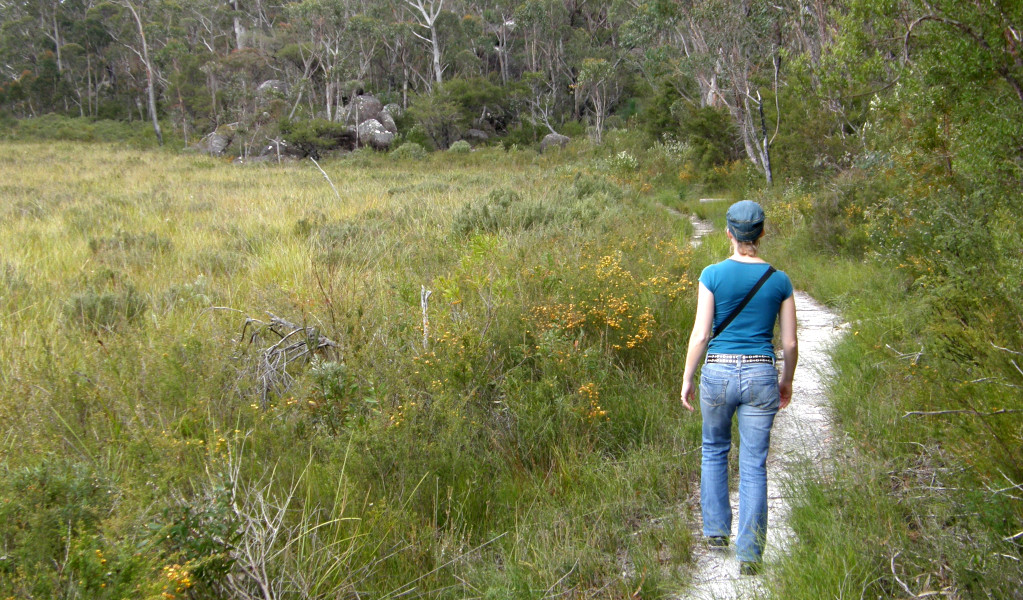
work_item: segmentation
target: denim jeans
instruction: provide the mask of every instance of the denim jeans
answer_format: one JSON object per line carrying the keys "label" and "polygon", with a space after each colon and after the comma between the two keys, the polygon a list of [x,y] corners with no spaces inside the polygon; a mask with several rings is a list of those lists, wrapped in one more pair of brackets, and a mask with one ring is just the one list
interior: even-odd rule
{"label": "denim jeans", "polygon": [[740,561],[759,562],[762,558],[767,532],[767,491],[766,466],[772,425],[779,406],[778,374],[773,365],[764,363],[744,364],[703,364],[700,385],[702,424],[701,500],[704,536],[730,536],[732,517],[728,486],[728,456],[731,445],[732,416],[738,413],[739,449],[739,523],[735,554]]}

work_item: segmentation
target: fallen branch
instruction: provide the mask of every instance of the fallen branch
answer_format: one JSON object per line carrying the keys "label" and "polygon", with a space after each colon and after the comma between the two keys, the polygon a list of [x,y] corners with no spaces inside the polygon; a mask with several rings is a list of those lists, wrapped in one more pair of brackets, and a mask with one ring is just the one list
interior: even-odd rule
{"label": "fallen branch", "polygon": [[309,158],[320,171],[329,184],[333,190],[338,201],[340,202],[341,198],[339,193],[332,181],[327,174],[313,157],[310,156]]}
{"label": "fallen branch", "polygon": [[340,345],[335,341],[320,334],[316,328],[301,326],[268,312],[269,322],[249,317],[244,323],[240,339],[245,340],[248,327],[252,325],[252,331],[248,338],[248,343],[253,344],[257,338],[266,332],[274,333],[279,339],[261,351],[257,359],[256,377],[260,384],[260,403],[265,409],[271,395],[283,396],[295,381],[287,369],[290,363],[300,360],[309,360],[315,355],[340,355]]}
{"label": "fallen branch", "polygon": [[966,414],[984,417],[993,416],[1003,414],[1021,413],[1023,410],[1017,409],[999,409],[988,413],[984,413],[971,409],[956,409],[954,410],[926,411],[909,411],[904,414],[903,418],[911,416],[935,416],[955,414]]}
{"label": "fallen branch", "polygon": [[985,377],[967,381],[965,380],[958,380],[962,383],[974,384],[989,383],[996,385],[1000,385],[1012,388],[1023,388],[1023,386],[1008,383],[1003,381],[999,378],[993,377]]}
{"label": "fallen branch", "polygon": [[897,574],[896,571],[895,559],[902,553],[896,552],[891,558],[891,570],[892,574],[896,581],[909,596],[915,598],[918,596],[910,590],[907,584],[900,579]]}
{"label": "fallen branch", "polygon": [[1023,352],[1012,350],[1008,348],[998,346],[992,342],[990,342],[991,346],[996,349],[1013,354],[1023,356]]}
{"label": "fallen branch", "polygon": [[911,363],[912,364],[916,365],[922,356],[924,352],[924,347],[922,344],[920,350],[915,353],[903,353],[898,351],[888,344],[886,342],[885,347],[887,348],[897,355],[901,359],[910,359]]}

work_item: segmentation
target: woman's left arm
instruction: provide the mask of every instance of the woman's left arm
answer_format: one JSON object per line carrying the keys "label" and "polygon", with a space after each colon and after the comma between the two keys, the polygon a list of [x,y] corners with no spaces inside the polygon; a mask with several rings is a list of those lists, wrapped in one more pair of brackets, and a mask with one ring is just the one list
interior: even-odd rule
{"label": "woman's left arm", "polygon": [[695,399],[695,389],[694,382],[695,372],[706,350],[712,334],[714,314],[714,294],[700,282],[699,286],[697,310],[687,352],[681,396],[683,406],[690,411],[694,410],[692,403]]}
{"label": "woman's left arm", "polygon": [[782,371],[779,380],[780,402],[780,408],[785,408],[790,404],[792,393],[792,383],[798,357],[798,349],[796,312],[794,296],[791,296],[781,303],[779,318],[784,361]]}

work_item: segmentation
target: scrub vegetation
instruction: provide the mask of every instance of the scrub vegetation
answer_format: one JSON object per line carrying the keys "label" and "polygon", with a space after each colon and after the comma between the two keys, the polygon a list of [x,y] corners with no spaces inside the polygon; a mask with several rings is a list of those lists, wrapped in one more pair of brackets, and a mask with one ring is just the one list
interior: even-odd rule
{"label": "scrub vegetation", "polygon": [[[722,218],[728,203],[700,203],[700,197],[759,200],[770,217],[764,255],[850,322],[836,353],[831,396],[841,435],[832,458],[794,484],[791,555],[762,576],[780,598],[1020,598],[1023,590],[1023,241],[1023,3],[940,0],[597,2],[433,0],[240,2],[47,2],[0,1],[0,598],[663,597],[687,585],[700,426],[677,407],[680,371],[700,268],[728,253]],[[389,153],[350,148],[364,92],[394,109]],[[710,218],[718,230],[692,251],[689,224],[662,207]],[[224,155],[214,158],[168,150],[186,147]],[[282,139],[301,152],[279,157]]]}
{"label": "scrub vegetation", "polygon": [[688,494],[698,469],[698,425],[675,407],[677,365],[694,301],[693,264],[681,220],[666,220],[664,209],[640,200],[629,182],[616,183],[604,162],[566,154],[555,162],[531,153],[437,154],[413,162],[360,154],[322,164],[342,196],[340,202],[313,164],[239,167],[213,159],[99,145],[5,143],[2,239],[2,419],[5,424],[0,475],[0,596],[123,598],[433,596],[534,597],[549,593],[626,595],[637,589],[662,591],[681,585],[690,551]]}

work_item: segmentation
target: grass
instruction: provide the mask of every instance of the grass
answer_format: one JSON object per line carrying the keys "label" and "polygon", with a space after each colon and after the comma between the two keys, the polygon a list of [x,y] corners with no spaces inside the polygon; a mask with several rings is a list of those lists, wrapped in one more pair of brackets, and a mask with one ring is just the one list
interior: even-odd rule
{"label": "grass", "polygon": [[1015,485],[1020,479],[1018,417],[1011,413],[984,415],[1019,403],[1010,387],[977,381],[978,372],[996,373],[1002,360],[995,351],[976,356],[976,364],[946,360],[940,352],[943,334],[953,327],[959,339],[981,338],[998,339],[998,328],[946,323],[942,310],[956,307],[956,297],[932,297],[902,270],[885,262],[884,256],[837,252],[815,234],[812,196],[797,188],[763,195],[769,219],[778,224],[764,249],[798,286],[840,311],[851,329],[832,353],[835,371],[829,390],[833,413],[843,434],[836,442],[834,461],[828,465],[808,465],[790,493],[794,499],[791,524],[798,537],[790,557],[768,576],[774,593],[785,598],[938,596],[964,598],[1019,598],[1023,577],[1018,538],[1023,511]]}
{"label": "grass", "polygon": [[[321,163],[339,190],[340,203],[313,164],[235,166],[215,159],[65,142],[42,144],[7,142],[0,164],[0,273],[4,280],[0,309],[4,436],[0,451],[1,597],[207,597],[269,592],[276,597],[396,596],[531,598],[549,593],[664,596],[681,587],[691,549],[686,501],[697,469],[698,424],[681,414],[674,402],[686,335],[676,324],[692,320],[694,257],[686,248],[687,228],[636,197],[637,182],[617,179],[591,157],[488,150],[405,161],[365,152]],[[310,329],[288,337],[300,351],[319,334],[338,346],[269,371],[261,361],[279,340],[266,326],[270,313]],[[497,213],[485,206],[498,190],[516,190]],[[420,296],[429,289],[426,336]]]}
{"label": "grass", "polygon": [[[0,418],[7,424],[0,449],[0,597],[195,598],[269,594],[275,597],[415,597],[672,596],[686,585],[693,544],[689,499],[698,473],[699,422],[680,414],[675,401],[699,268],[727,253],[723,216],[729,202],[699,203],[699,197],[758,198],[768,209],[770,229],[763,253],[811,294],[841,311],[851,331],[833,353],[832,406],[842,433],[833,463],[809,466],[792,491],[792,555],[764,576],[775,595],[788,598],[924,596],[1018,598],[1021,587],[1018,417],[996,410],[1016,405],[1011,357],[986,342],[1017,348],[953,295],[942,297],[902,268],[863,251],[862,213],[834,210],[804,185],[750,193],[750,170],[731,164],[701,179],[668,147],[646,151],[612,131],[602,149],[579,143],[541,155],[529,150],[435,153],[415,160],[363,151],[322,163],[341,194],[340,202],[312,164],[234,166],[215,159],[74,143],[5,143],[0,165],[0,369]],[[288,338],[299,353],[323,334],[338,345],[269,372],[262,361],[280,339],[266,326],[271,312],[303,327]],[[717,227],[697,251],[686,249],[691,227],[685,219],[665,218],[664,205],[709,220]],[[986,350],[965,361],[949,359],[963,346]],[[421,300],[428,289],[426,336]]]}

